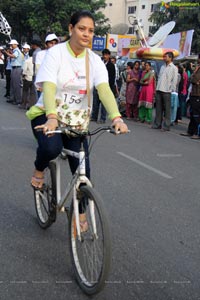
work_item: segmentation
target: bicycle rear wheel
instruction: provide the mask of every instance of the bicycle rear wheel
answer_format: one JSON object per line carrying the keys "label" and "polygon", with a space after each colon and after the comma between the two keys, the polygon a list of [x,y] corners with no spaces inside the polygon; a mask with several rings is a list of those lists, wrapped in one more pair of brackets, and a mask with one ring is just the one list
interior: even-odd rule
{"label": "bicycle rear wheel", "polygon": [[[108,223],[105,211],[103,207],[102,201],[100,196],[94,189],[87,186],[83,186],[80,188],[82,203],[84,200],[84,212],[86,215],[88,226],[88,230],[81,234],[81,242],[78,238],[74,213],[73,204],[71,205],[69,219],[70,250],[72,257],[73,264],[77,281],[82,290],[87,294],[90,295],[97,293],[102,289],[109,272],[111,251],[110,238]],[[95,217],[96,231],[96,235],[94,228],[94,220],[92,223],[92,217]],[[93,212],[92,214],[91,206],[93,206]]]}
{"label": "bicycle rear wheel", "polygon": [[50,163],[48,168],[44,171],[44,183],[43,188],[38,190],[36,189],[34,190],[35,210],[36,208],[37,219],[40,226],[44,229],[48,228],[56,219],[56,168],[55,164],[51,163]]}

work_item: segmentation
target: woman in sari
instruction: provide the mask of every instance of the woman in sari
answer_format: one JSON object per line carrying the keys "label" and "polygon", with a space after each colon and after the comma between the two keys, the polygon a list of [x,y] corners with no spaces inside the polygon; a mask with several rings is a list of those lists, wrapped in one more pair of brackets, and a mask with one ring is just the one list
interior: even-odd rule
{"label": "woman in sari", "polygon": [[145,70],[142,74],[141,80],[140,81],[141,89],[139,97],[139,101],[138,105],[139,109],[139,118],[142,123],[146,121],[149,125],[152,121],[153,100],[154,99],[156,84],[154,73],[151,70],[151,63],[146,61],[145,66]]}
{"label": "woman in sari", "polygon": [[126,113],[127,119],[129,119],[134,118],[137,122],[138,118],[138,96],[139,84],[140,74],[139,70],[140,66],[140,62],[139,61],[135,61],[133,65],[131,62],[128,62],[127,65],[127,76],[126,83],[127,81],[126,94]]}

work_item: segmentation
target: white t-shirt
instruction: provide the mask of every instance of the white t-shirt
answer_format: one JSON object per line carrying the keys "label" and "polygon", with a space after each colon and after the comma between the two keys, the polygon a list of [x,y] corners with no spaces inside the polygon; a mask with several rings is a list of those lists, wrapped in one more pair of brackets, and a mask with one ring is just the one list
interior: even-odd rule
{"label": "white t-shirt", "polygon": [[33,79],[33,66],[32,57],[29,57],[29,58],[25,60],[23,67],[23,75],[26,75],[24,76],[27,81],[32,81]]}
{"label": "white t-shirt", "polygon": [[46,48],[45,50],[40,51],[36,54],[36,58],[35,63],[37,65],[41,65],[42,62],[47,52]]}
{"label": "white t-shirt", "polygon": [[4,56],[5,55],[1,54],[0,59],[0,64],[4,64]]}
{"label": "white t-shirt", "polygon": [[[39,69],[38,73],[36,77],[36,87],[42,87],[42,83],[46,81],[54,83],[57,87],[56,94],[56,99],[58,107],[57,109],[59,114],[59,106],[63,108],[68,112],[69,120],[71,117],[71,111],[73,111],[73,115],[81,110],[86,112],[88,108],[88,103],[86,83],[86,78],[85,55],[80,57],[74,57],[69,51],[67,47],[66,43],[61,43],[49,49]],[[89,57],[89,70],[90,84],[91,106],[92,103],[93,88],[97,86],[102,83],[108,83],[108,73],[106,68],[100,57],[88,49]],[[43,105],[41,97],[36,105],[41,106]]]}

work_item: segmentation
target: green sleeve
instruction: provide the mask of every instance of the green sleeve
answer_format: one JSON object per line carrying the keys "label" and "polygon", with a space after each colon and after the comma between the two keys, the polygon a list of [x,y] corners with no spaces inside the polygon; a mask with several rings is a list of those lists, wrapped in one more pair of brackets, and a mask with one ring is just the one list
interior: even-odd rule
{"label": "green sleeve", "polygon": [[121,116],[121,114],[119,112],[115,98],[112,92],[108,83],[101,83],[103,84],[99,84],[96,88],[98,92],[99,98],[102,103],[104,106],[108,114],[109,119],[111,119],[111,120],[117,117]]}
{"label": "green sleeve", "polygon": [[50,82],[44,82],[43,85],[43,98],[44,104],[46,115],[53,114],[57,114],[56,107],[56,101],[55,97],[56,93],[56,85],[54,83]]}

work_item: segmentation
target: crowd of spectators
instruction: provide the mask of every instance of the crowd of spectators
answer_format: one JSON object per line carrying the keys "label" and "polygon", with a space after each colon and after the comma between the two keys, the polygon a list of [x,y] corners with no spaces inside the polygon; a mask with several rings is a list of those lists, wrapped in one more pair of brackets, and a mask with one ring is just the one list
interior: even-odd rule
{"label": "crowd of spectators", "polygon": [[6,101],[11,104],[16,105],[21,109],[27,110],[37,102],[40,96],[40,91],[36,90],[35,84],[35,79],[37,71],[45,55],[47,49],[58,43],[58,37],[54,34],[51,33],[46,36],[46,38],[44,42],[45,46],[43,51],[41,45],[41,41],[37,40],[32,40],[31,44],[24,43],[20,49],[18,40],[12,39],[6,48],[0,45],[0,73],[2,80],[5,76],[6,82],[6,92],[4,96],[7,100]]}
{"label": "crowd of spectators", "polygon": [[[120,110],[122,114],[126,119],[144,123],[151,124],[152,129],[160,129],[163,131],[169,131],[172,126],[182,123],[184,117],[190,119],[189,125],[187,133],[183,133],[182,135],[191,137],[193,139],[199,139],[200,133],[200,56],[195,65],[189,62],[183,63],[173,63],[173,52],[168,52],[163,56],[164,63],[160,70],[158,76],[155,76],[155,72],[152,70],[150,61],[142,61],[128,62],[127,65],[126,70],[120,73],[121,87],[118,87],[119,93],[118,101]],[[155,108],[155,117],[153,112]]]}
{"label": "crowd of spectators", "polygon": [[[171,126],[177,125],[185,117],[190,119],[187,132],[180,134],[195,139],[200,139],[200,56],[197,62],[195,69],[190,62],[181,64],[173,63],[173,52],[166,53],[163,58],[164,62],[157,77],[151,66],[151,61],[142,61],[128,62],[125,70],[120,73],[116,63],[116,57],[112,56],[108,49],[102,50],[102,57],[108,72],[109,83],[112,91],[116,98],[122,116],[128,120],[149,124],[154,129],[160,129],[163,131],[169,131]],[[15,39],[11,40],[7,49],[0,47],[0,74],[1,78],[6,78],[6,92],[4,96],[7,98],[7,102],[26,110],[36,103],[41,95],[41,91],[36,89],[34,84],[37,71],[48,49],[58,43],[58,37],[53,33],[46,36],[44,50],[42,50],[40,41],[34,40],[29,44],[25,43],[20,49],[19,44]],[[94,88],[93,97],[93,109],[91,117],[91,121],[102,123],[106,123],[106,111],[99,99],[97,91]]]}

